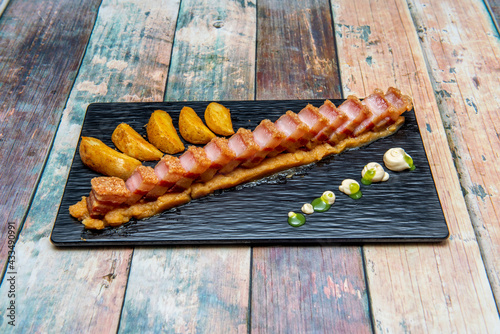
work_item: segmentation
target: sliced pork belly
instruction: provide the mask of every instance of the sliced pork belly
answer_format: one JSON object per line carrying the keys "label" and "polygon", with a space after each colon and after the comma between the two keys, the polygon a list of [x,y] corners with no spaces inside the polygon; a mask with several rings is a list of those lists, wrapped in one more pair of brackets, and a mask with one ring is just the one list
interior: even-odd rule
{"label": "sliced pork belly", "polygon": [[158,184],[159,181],[155,173],[155,171],[152,167],[144,166],[138,166],[134,171],[132,175],[127,179],[125,183],[127,187],[131,193],[131,195],[124,204],[131,205],[138,201]]}
{"label": "sliced pork belly", "polygon": [[225,174],[230,172],[238,166],[244,161],[255,154],[259,150],[259,146],[255,142],[253,138],[253,133],[249,130],[242,128],[240,128],[237,132],[229,138],[228,143],[229,148],[235,153],[235,158],[223,167],[220,171],[220,173]]}
{"label": "sliced pork belly", "polygon": [[362,102],[370,111],[371,115],[361,122],[356,128],[353,132],[353,136],[357,136],[365,132],[370,130],[382,121],[387,118],[393,119],[397,119],[399,115],[394,107],[386,99],[383,92],[379,89],[375,89],[373,93],[364,99]]}
{"label": "sliced pork belly", "polygon": [[400,90],[393,87],[390,87],[385,95],[386,100],[393,106],[397,113],[391,115],[385,118],[376,124],[375,128],[378,129],[385,127],[395,122],[400,115],[406,111],[410,111],[413,107],[411,99],[409,96],[401,94]]}
{"label": "sliced pork belly", "polygon": [[146,194],[146,198],[156,198],[164,194],[171,188],[182,178],[186,175],[186,171],[183,167],[180,161],[177,157],[169,155],[164,155],[154,168],[155,174],[158,179],[158,184]]}
{"label": "sliced pork belly", "polygon": [[302,146],[305,145],[320,132],[327,127],[328,127],[329,123],[328,119],[319,112],[319,109],[309,104],[298,113],[299,118],[309,127],[308,131],[299,141]]}
{"label": "sliced pork belly", "polygon": [[211,161],[208,157],[205,150],[203,148],[194,146],[189,146],[186,152],[183,153],[179,158],[180,162],[182,166],[186,172],[184,176],[176,182],[176,183],[168,192],[181,192],[188,188],[192,183],[195,180],[204,172],[210,167]]}
{"label": "sliced pork belly", "polygon": [[90,216],[94,218],[103,215],[109,211],[119,206],[129,198],[131,194],[125,185],[125,181],[117,177],[96,177],[91,180],[91,185],[92,189],[88,199],[87,200],[87,206]]}
{"label": "sliced pork belly", "polygon": [[275,122],[275,126],[280,132],[284,133],[284,137],[279,145],[275,147],[273,151],[268,154],[268,157],[276,156],[278,154],[292,147],[296,146],[299,139],[306,134],[309,128],[304,122],[302,122],[297,114],[289,110],[277,120]]}
{"label": "sliced pork belly", "polygon": [[329,122],[328,126],[321,130],[313,139],[313,141],[318,142],[323,142],[329,139],[332,133],[344,123],[348,121],[348,117],[333,104],[330,100],[326,100],[323,105],[319,108],[319,112],[325,117],[326,117]]}
{"label": "sliced pork belly", "polygon": [[286,135],[278,129],[272,121],[265,119],[253,130],[253,138],[255,142],[259,147],[259,150],[252,156],[242,163],[242,167],[250,168],[255,166],[259,164],[265,157],[279,145]]}
{"label": "sliced pork belly", "polygon": [[366,108],[356,96],[349,95],[346,100],[337,108],[348,117],[348,120],[338,127],[332,134],[329,139],[330,144],[335,144],[346,137],[351,135],[358,125],[365,119],[370,116],[371,112]]}
{"label": "sliced pork belly", "polygon": [[207,155],[207,157],[211,160],[211,164],[207,170],[201,174],[200,179],[201,181],[205,182],[213,178],[216,172],[224,166],[235,158],[235,153],[229,148],[229,144],[227,138],[218,137],[214,137],[209,143],[205,145],[204,149]]}

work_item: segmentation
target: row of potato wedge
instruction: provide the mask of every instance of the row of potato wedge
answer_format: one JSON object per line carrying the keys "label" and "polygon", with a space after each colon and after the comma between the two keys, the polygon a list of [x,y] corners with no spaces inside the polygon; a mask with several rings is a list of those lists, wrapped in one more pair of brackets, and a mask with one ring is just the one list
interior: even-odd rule
{"label": "row of potato wedge", "polygon": [[[146,127],[148,141],[144,138],[128,124],[122,123],[116,127],[111,137],[113,143],[121,153],[108,146],[98,139],[90,137],[82,137],[79,150],[80,156],[83,163],[90,168],[104,175],[119,177],[126,180],[133,172],[137,166],[142,165],[141,161],[151,161],[160,160],[164,153],[175,154],[184,151],[185,147],[176,130],[171,117],[166,111],[156,110],[151,115]],[[218,103],[212,101],[205,110],[205,124],[191,107],[183,107],[179,115],[179,131],[184,140],[193,144],[206,144],[217,135],[228,136],[234,133],[229,109]]]}

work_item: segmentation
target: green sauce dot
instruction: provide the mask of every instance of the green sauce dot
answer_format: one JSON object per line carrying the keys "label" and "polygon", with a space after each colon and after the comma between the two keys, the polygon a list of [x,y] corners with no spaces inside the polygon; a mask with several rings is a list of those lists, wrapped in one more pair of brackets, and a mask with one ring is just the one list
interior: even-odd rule
{"label": "green sauce dot", "polygon": [[409,155],[405,153],[404,158],[405,162],[409,165],[411,171],[415,169],[416,168],[413,162],[413,160]]}
{"label": "green sauce dot", "polygon": [[293,214],[290,218],[289,216],[288,221],[289,225],[293,226],[294,227],[299,227],[305,224],[306,219],[304,215],[299,213],[297,214]]}
{"label": "green sauce dot", "polygon": [[367,170],[361,180],[361,184],[362,183],[365,185],[370,185],[372,182],[372,180],[376,173],[376,170],[373,168]]}
{"label": "green sauce dot", "polygon": [[362,192],[360,191],[357,192],[350,195],[349,196],[354,199],[358,199],[362,197]]}
{"label": "green sauce dot", "polygon": [[350,184],[349,187],[351,194],[355,194],[355,193],[359,192],[360,188],[361,187],[357,184],[353,182],[353,183]]}
{"label": "green sauce dot", "polygon": [[313,200],[311,204],[312,204],[314,211],[319,212],[324,212],[328,210],[332,206],[326,202],[320,197],[321,198],[315,198],[317,199]]}

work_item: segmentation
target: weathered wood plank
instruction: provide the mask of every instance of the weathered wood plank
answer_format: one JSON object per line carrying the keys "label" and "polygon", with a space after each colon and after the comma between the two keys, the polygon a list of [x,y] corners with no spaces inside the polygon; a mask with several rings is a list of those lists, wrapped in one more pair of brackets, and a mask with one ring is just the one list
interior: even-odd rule
{"label": "weathered wood plank", "polygon": [[72,1],[19,1],[12,2],[0,18],[0,206],[0,272],[3,272],[8,250],[7,237],[8,223],[15,227],[16,232],[22,222],[33,194],[61,116],[61,111],[70,91],[94,23],[100,0],[79,3]]}
{"label": "weathered wood plank", "polygon": [[[249,247],[184,247],[153,249],[138,246],[134,252],[119,332],[132,333],[150,331],[157,332],[166,331],[180,333],[206,332],[211,333],[247,333],[251,253]],[[204,1],[184,0],[180,9],[165,100],[224,100],[253,99],[254,93],[256,18],[255,2],[251,1]],[[196,110],[201,116],[204,111]]]}
{"label": "weathered wood plank", "polygon": [[491,284],[496,297],[498,307],[500,307],[500,215],[500,190],[499,186],[500,172],[498,168],[500,164],[500,127],[498,123],[500,119],[500,89],[498,82],[500,71],[500,38],[482,1],[463,0],[457,3],[433,2],[424,7],[419,1],[410,2],[412,16],[419,29],[419,35],[430,70],[432,83],[438,98],[438,104],[459,176],[462,189],[476,233]]}
{"label": "weathered wood plank", "polygon": [[0,3],[0,16],[2,15],[4,11],[8,4],[9,4],[10,0],[1,0]]}
{"label": "weathered wood plank", "polygon": [[[320,245],[315,247],[255,247],[253,251],[252,286],[252,332],[263,333],[322,333],[335,332],[358,333],[371,331],[361,252],[359,247],[324,246]],[[261,99],[341,98],[335,50],[333,27],[329,1],[259,1],[258,10],[257,97]]]}
{"label": "weathered wood plank", "polygon": [[[460,7],[469,10],[471,3],[451,1],[439,2],[446,5],[447,10],[438,14],[438,2],[421,4],[412,5],[413,21],[407,3],[403,1],[380,1],[375,7],[368,1],[345,1],[332,3],[344,93],[364,95],[376,87],[396,86],[413,97],[417,118],[440,198],[450,230],[450,239],[440,244],[398,245],[380,245],[364,247],[367,274],[374,325],[377,332],[389,333],[396,332],[496,332],[500,325],[497,311],[467,208],[463,197],[442,121],[446,116],[443,104],[436,101],[440,96],[440,90],[434,88],[428,73],[435,74],[432,70],[450,72],[451,63],[439,68],[431,64],[429,69],[426,64],[434,53],[440,54],[442,46],[431,48],[425,43],[421,47],[414,22],[427,22],[428,29],[440,29],[432,20],[460,20],[452,12]],[[466,111],[466,96],[457,95],[449,97],[456,103],[456,110]],[[476,15],[474,20],[480,21],[485,17],[484,13]],[[475,100],[478,105],[487,99],[486,95]],[[471,51],[470,60],[482,54]],[[455,25],[449,25],[446,29],[453,31]],[[449,137],[449,142],[454,143],[454,139]],[[420,38],[431,38],[422,34]],[[467,28],[465,20],[462,25]]]}
{"label": "weathered wood plank", "polygon": [[493,19],[497,22],[496,23],[497,30],[500,22],[500,0],[486,0],[485,3],[489,8],[491,16],[492,15],[493,15]]}
{"label": "weathered wood plank", "polygon": [[258,3],[259,38],[258,43],[258,69],[257,78],[258,82],[257,99],[263,100],[268,99],[303,98],[318,97],[333,98],[341,96],[333,37],[330,10],[323,0],[293,1],[281,2],[268,0]]}
{"label": "weathered wood plank", "polygon": [[[98,17],[84,59],[67,103],[48,161],[15,249],[16,253],[16,295],[15,300],[18,310],[15,330],[19,332],[104,333],[117,331],[126,286],[132,250],[119,248],[107,249],[57,249],[48,241],[78,139],[86,108],[89,103],[99,101],[160,101],[163,97],[179,1],[104,1],[99,10]],[[4,283],[0,289],[0,304],[5,311],[10,300],[6,299],[8,286]],[[0,318],[0,333],[11,329],[4,314]]]}

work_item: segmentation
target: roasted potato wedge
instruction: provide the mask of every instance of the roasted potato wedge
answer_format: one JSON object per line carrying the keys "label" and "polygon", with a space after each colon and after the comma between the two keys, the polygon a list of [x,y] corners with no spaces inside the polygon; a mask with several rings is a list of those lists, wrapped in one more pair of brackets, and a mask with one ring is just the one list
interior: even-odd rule
{"label": "roasted potato wedge", "polygon": [[154,146],[148,142],[137,132],[129,125],[125,123],[120,123],[115,129],[111,138],[116,147],[122,152],[132,157],[142,161],[149,161],[160,160],[163,155],[163,153]]}
{"label": "roasted potato wedge", "polygon": [[177,133],[170,115],[166,111],[160,110],[155,110],[152,114],[147,125],[147,134],[149,142],[161,151],[170,154],[178,153],[184,151],[184,145]]}
{"label": "roasted potato wedge", "polygon": [[220,104],[215,102],[211,102],[207,107],[204,115],[207,126],[215,133],[224,136],[229,136],[235,133],[233,129],[232,121],[231,119],[230,110],[224,106]]}
{"label": "roasted potato wedge", "polygon": [[138,160],[115,150],[105,144],[101,140],[91,137],[82,137],[79,149],[80,156],[83,163],[94,171],[110,176],[115,176],[126,180],[132,174],[136,167],[140,166],[141,162]]}
{"label": "roasted potato wedge", "polygon": [[216,136],[203,122],[193,109],[189,107],[183,107],[180,113],[179,118],[179,131],[182,137],[187,141],[194,144],[207,144],[210,140]]}

